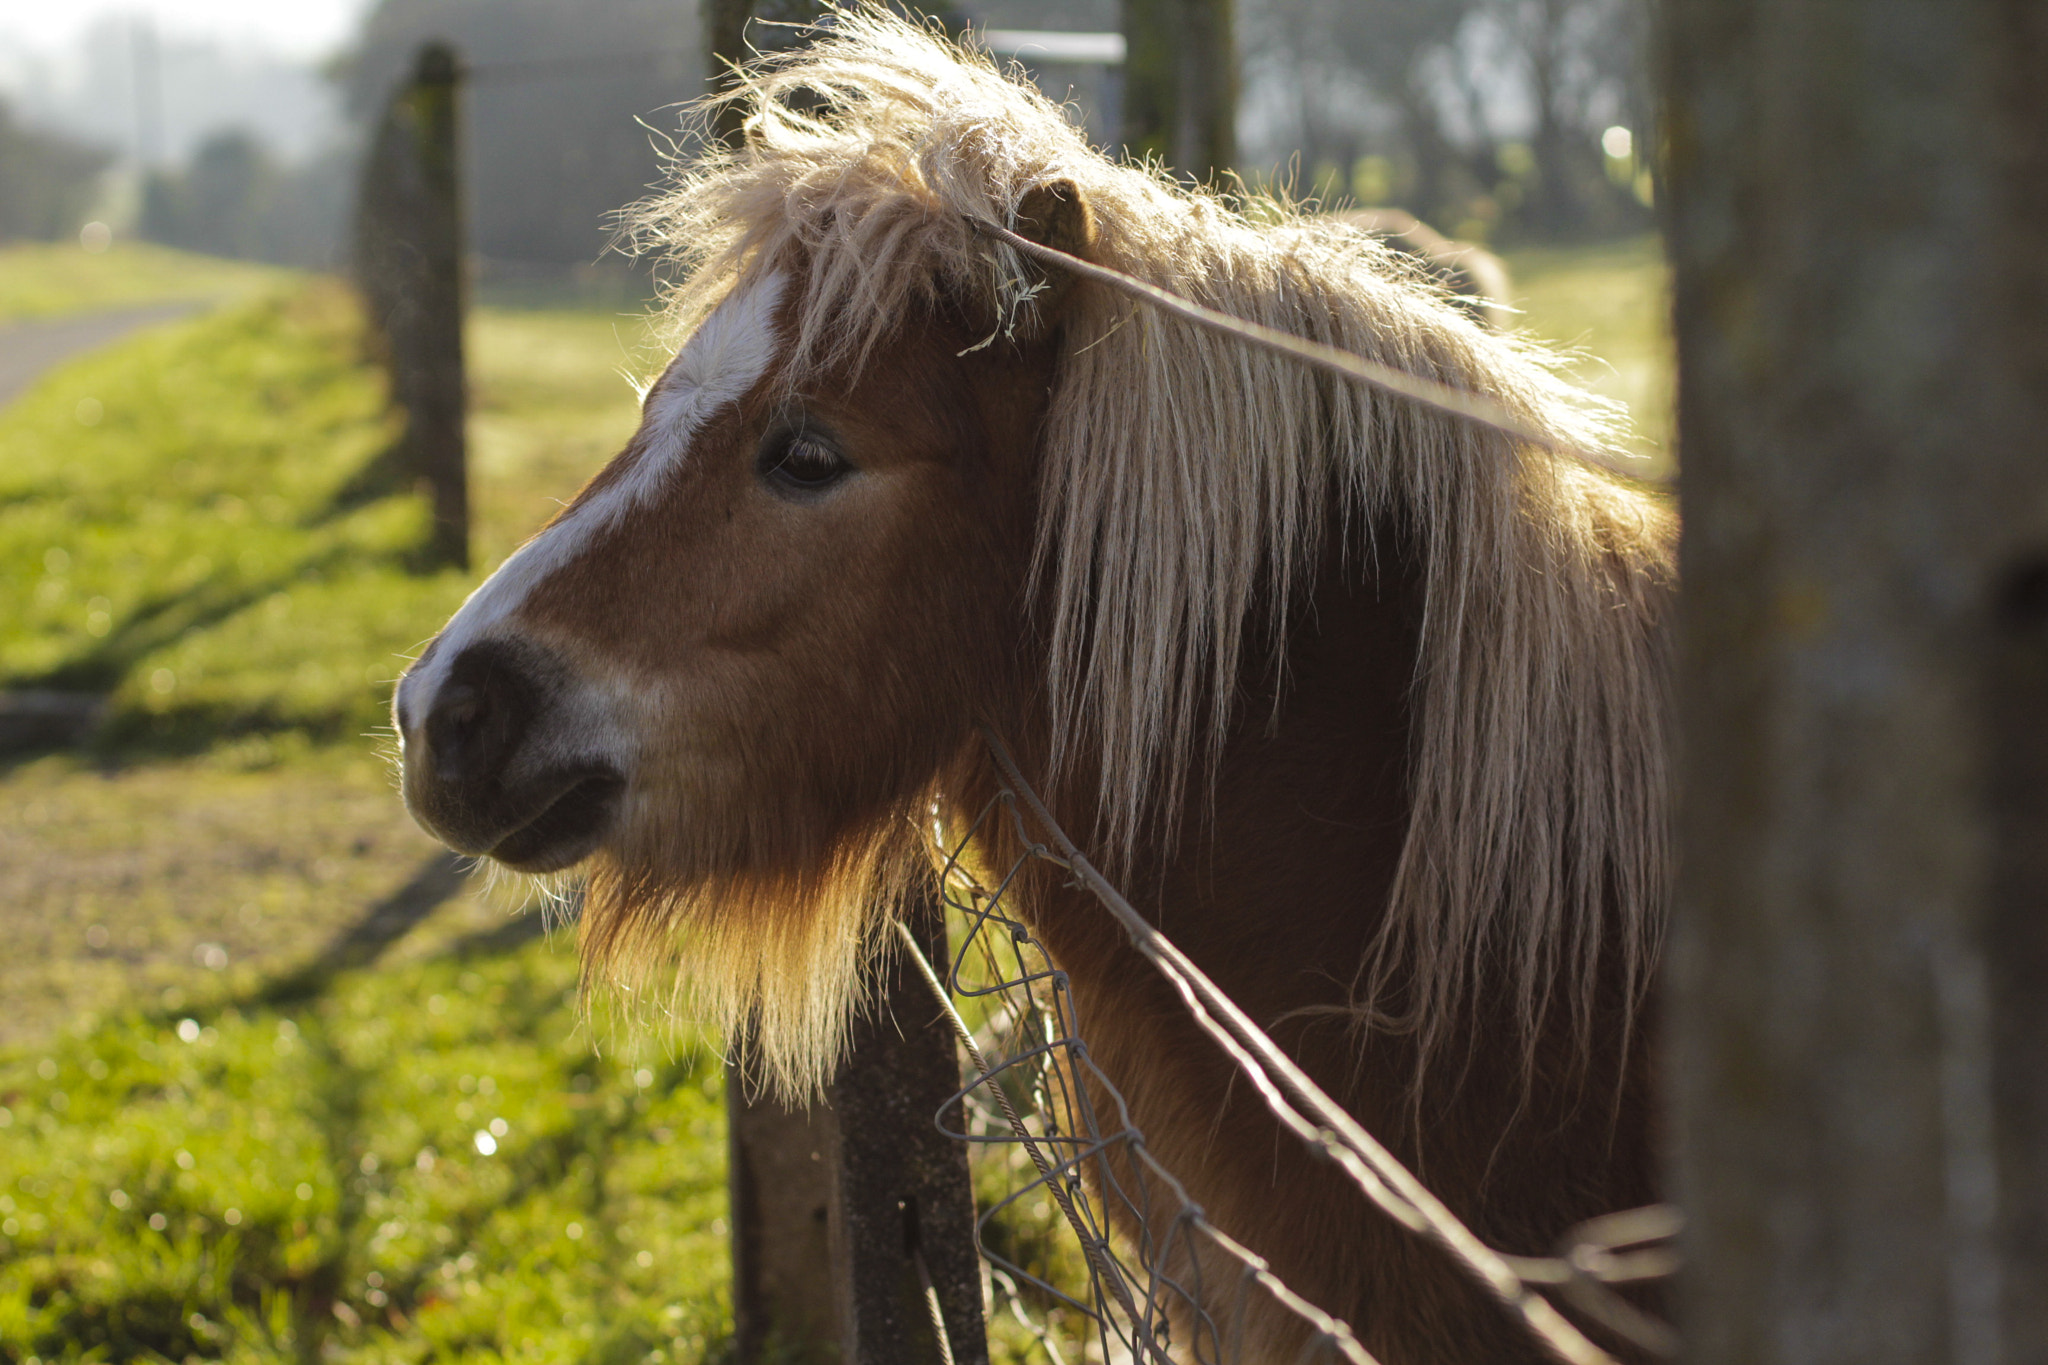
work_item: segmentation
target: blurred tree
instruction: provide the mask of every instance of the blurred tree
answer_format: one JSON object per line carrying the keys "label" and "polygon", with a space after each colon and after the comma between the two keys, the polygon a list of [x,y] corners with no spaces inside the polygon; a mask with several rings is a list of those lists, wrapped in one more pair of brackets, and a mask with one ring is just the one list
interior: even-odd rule
{"label": "blurred tree", "polygon": [[58,135],[19,124],[6,103],[0,100],[0,240],[23,238],[55,240],[77,232],[112,156],[104,150]]}
{"label": "blurred tree", "polygon": [[295,167],[282,166],[259,140],[242,130],[224,130],[207,137],[184,169],[152,173],[144,182],[138,234],[164,244],[208,254],[319,268],[335,265],[351,158],[340,149]]}
{"label": "blurred tree", "polygon": [[1123,0],[1122,21],[1127,47],[1122,115],[1122,142],[1131,153],[1157,157],[1182,175],[1205,181],[1233,167],[1237,159],[1236,128],[1239,83],[1232,0]]}
{"label": "blurred tree", "polygon": [[261,219],[275,191],[276,171],[260,144],[246,132],[231,130],[214,134],[201,144],[184,173],[152,173],[145,182],[139,230],[144,237],[166,244],[222,256],[249,257],[260,255]]}
{"label": "blurred tree", "polygon": [[1532,161],[1520,224],[1535,236],[1553,238],[1583,235],[1587,230],[1614,227],[1619,216],[1645,221],[1645,214],[1616,213],[1628,191],[1619,195],[1605,170],[1599,138],[1604,128],[1619,122],[1649,143],[1646,36],[1647,6],[1642,0],[1491,0],[1490,9],[1512,39],[1527,79],[1534,121],[1530,142]]}
{"label": "blurred tree", "polygon": [[[1265,148],[1271,158],[1298,157],[1297,186],[1335,199],[1354,194],[1366,202],[1397,203],[1459,235],[1580,236],[1648,225],[1648,209],[1637,200],[1638,149],[1647,150],[1650,103],[1643,52],[1649,0],[1247,0],[1247,59],[1260,87],[1248,98],[1263,111],[1287,110],[1292,144]],[[1601,151],[1601,132],[1617,123],[1631,130],[1630,155],[1611,159]]]}
{"label": "blurred tree", "polygon": [[[1326,8],[1327,51],[1340,53],[1356,64],[1370,86],[1396,108],[1412,167],[1409,198],[1421,208],[1422,215],[1446,220],[1454,229],[1465,215],[1445,213],[1462,184],[1458,172],[1471,169],[1447,129],[1432,79],[1478,0],[1354,0]],[[1356,156],[1338,163],[1348,172]]]}

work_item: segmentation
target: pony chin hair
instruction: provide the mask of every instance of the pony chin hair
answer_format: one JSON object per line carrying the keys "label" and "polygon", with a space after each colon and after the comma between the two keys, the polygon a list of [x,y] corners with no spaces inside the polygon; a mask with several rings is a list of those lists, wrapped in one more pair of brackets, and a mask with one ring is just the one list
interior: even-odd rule
{"label": "pony chin hair", "polygon": [[[1074,287],[1062,305],[1060,369],[1047,420],[1035,582],[1050,645],[1053,771],[1095,774],[1104,825],[1091,833],[1111,868],[1163,828],[1219,756],[1247,657],[1285,642],[1247,638],[1255,613],[1282,631],[1330,533],[1364,573],[1374,564],[1376,528],[1400,527],[1424,595],[1413,708],[1409,831],[1383,934],[1358,970],[1354,1007],[1361,1022],[1421,1032],[1424,1052],[1480,991],[1509,991],[1530,1047],[1547,1013],[1562,1006],[1590,1033],[1599,973],[1615,969],[1639,999],[1656,957],[1668,887],[1668,599],[1675,580],[1675,518],[1658,498],[1547,450],[1317,372],[1098,289]],[[814,46],[755,62],[728,97],[746,110],[747,145],[696,161],[629,218],[629,234],[685,271],[668,296],[671,320],[684,331],[747,271],[800,261],[806,292],[795,311],[791,369],[862,362],[904,316],[944,295],[994,317],[1034,269],[968,227],[969,214],[1008,223],[1031,188],[1067,179],[1087,198],[1098,228],[1095,259],[1225,312],[1352,351],[1440,382],[1484,392],[1565,444],[1618,454],[1620,410],[1562,380],[1557,357],[1531,342],[1481,329],[1363,233],[1268,202],[1254,224],[1213,191],[1178,187],[1158,168],[1118,164],[1094,151],[1054,104],[978,55],[866,2],[846,9]]]}
{"label": "pony chin hair", "polygon": [[807,1103],[821,1094],[837,1068],[852,1020],[868,1005],[871,974],[894,950],[884,931],[932,874],[931,857],[908,819],[884,820],[866,833],[847,838],[818,867],[797,876],[762,876],[739,872],[685,883],[602,855],[589,871],[581,929],[585,998],[609,996],[614,1004],[696,1019],[723,1034],[731,1057],[744,1061],[750,1082],[765,1084],[789,1103]]}

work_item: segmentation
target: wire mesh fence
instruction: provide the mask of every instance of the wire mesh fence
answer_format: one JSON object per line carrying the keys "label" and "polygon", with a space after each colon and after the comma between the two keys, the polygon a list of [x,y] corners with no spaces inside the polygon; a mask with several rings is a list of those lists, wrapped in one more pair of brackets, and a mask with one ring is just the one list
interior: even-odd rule
{"label": "wire mesh fence", "polygon": [[[987,1268],[992,1328],[1055,1365],[1085,1361],[1222,1365],[1270,1358],[1269,1344],[1246,1339],[1254,1299],[1263,1299],[1299,1322],[1302,1361],[1373,1361],[1351,1327],[1287,1287],[1263,1258],[1219,1229],[1148,1147],[1119,1088],[1092,1059],[1084,1020],[1066,975],[1046,954],[1018,901],[1028,868],[1041,862],[1097,896],[1285,1126],[1333,1160],[1381,1211],[1444,1248],[1558,1359],[1591,1365],[1612,1360],[1538,1291],[1555,1292],[1581,1314],[1652,1355],[1676,1349],[1669,1327],[1613,1292],[1613,1286],[1660,1278],[1675,1269],[1676,1214],[1664,1206],[1619,1212],[1572,1229],[1553,1258],[1509,1257],[1487,1248],[1304,1074],[1102,878],[1054,821],[995,735],[988,742],[1003,785],[965,830],[933,830],[943,856],[941,900],[952,922],[950,961],[933,964],[904,930],[902,940],[961,1037],[972,1075],[936,1117],[941,1129],[973,1148],[978,1195],[977,1234]],[[976,869],[969,851],[993,845],[1007,833],[1021,852],[1002,869]]]}

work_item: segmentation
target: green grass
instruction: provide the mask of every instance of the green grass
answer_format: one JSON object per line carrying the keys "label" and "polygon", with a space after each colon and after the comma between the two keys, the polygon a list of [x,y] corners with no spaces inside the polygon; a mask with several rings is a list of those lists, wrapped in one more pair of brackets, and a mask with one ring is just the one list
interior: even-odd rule
{"label": "green grass", "polygon": [[480,565],[496,565],[625,444],[639,421],[637,398],[629,378],[653,373],[663,358],[649,349],[646,319],[629,313],[520,311],[490,308],[473,312],[466,340],[471,371],[470,443],[476,555]]}
{"label": "green grass", "polygon": [[408,569],[427,528],[425,501],[410,492],[376,494],[362,479],[395,435],[378,378],[363,362],[360,323],[350,298],[338,287],[315,284],[146,335],[61,368],[0,414],[0,685],[111,692],[115,710],[105,742],[130,747],[189,750],[239,732],[296,730],[321,739],[353,738],[378,725],[386,690],[408,652],[459,602],[469,583],[455,573],[421,577]]}
{"label": "green grass", "polygon": [[119,241],[103,253],[88,253],[76,242],[13,244],[0,249],[0,323],[174,301],[217,303],[245,298],[290,278],[290,272],[272,267],[219,259],[137,241]]}
{"label": "green grass", "polygon": [[501,956],[454,954],[395,971],[346,975],[324,996],[295,1007],[226,1001],[178,1016],[129,1016],[0,1061],[0,1361],[174,1360],[650,1362],[701,1360],[727,1333],[722,1070],[708,1049],[600,1048],[576,1010],[574,952],[540,942]]}
{"label": "green grass", "polygon": [[[266,1003],[269,982],[406,878],[426,850],[367,755],[403,656],[434,631],[480,575],[413,571],[426,520],[422,498],[369,477],[395,433],[354,305],[336,286],[290,279],[199,320],[153,331],[56,369],[0,415],[0,685],[108,689],[115,708],[93,766],[52,756],[4,777],[0,919],[16,945],[30,1041],[0,1052],[0,1359],[699,1361],[727,1334],[722,1070],[700,1047],[639,1057],[591,1034],[575,1012],[573,950],[537,945],[482,958],[438,924],[479,931],[504,922],[488,896],[461,895],[386,960],[303,1003]],[[630,322],[491,311],[472,326],[476,537],[485,564],[503,556],[624,441],[634,421]]]}
{"label": "green grass", "polygon": [[[253,289],[213,315],[146,334],[61,367],[0,414],[0,684],[108,689],[115,709],[93,764],[56,756],[0,773],[0,921],[13,951],[0,976],[12,1027],[32,1015],[0,1063],[0,1360],[695,1361],[716,1353],[728,1326],[720,1071],[699,1047],[635,1058],[578,1021],[571,950],[542,944],[485,952],[469,940],[504,915],[481,895],[460,896],[374,970],[344,976],[316,999],[277,1003],[266,985],[403,881],[428,851],[369,758],[396,671],[481,575],[413,572],[427,514],[418,495],[364,478],[395,434],[352,302],[335,286],[123,245],[102,258],[53,247],[41,276],[30,253],[0,250],[0,318]],[[625,441],[637,415],[621,371],[646,373],[645,329],[633,317],[480,309],[471,321],[472,489],[479,570],[496,563]],[[1661,320],[1662,268],[1649,244],[1512,257],[1530,329],[1603,357],[1585,370],[1594,385],[1631,403],[1652,440],[1668,432],[1669,351]],[[1076,1257],[1046,1199],[1022,1206],[999,1234],[1032,1265],[1068,1278]],[[1028,1177],[1015,1160],[978,1168],[984,1200]],[[997,1324],[999,1359],[1025,1356],[1022,1330]],[[497,1117],[509,1127],[488,1156],[475,1139]],[[194,966],[209,947],[233,965]]]}
{"label": "green grass", "polygon": [[1676,455],[1673,403],[1675,355],[1670,329],[1667,268],[1658,238],[1645,237],[1601,246],[1529,249],[1507,255],[1523,326],[1536,335],[1582,353],[1573,373],[1592,391],[1625,402],[1634,418],[1636,451],[1649,457],[1653,474],[1666,477],[1675,471]]}

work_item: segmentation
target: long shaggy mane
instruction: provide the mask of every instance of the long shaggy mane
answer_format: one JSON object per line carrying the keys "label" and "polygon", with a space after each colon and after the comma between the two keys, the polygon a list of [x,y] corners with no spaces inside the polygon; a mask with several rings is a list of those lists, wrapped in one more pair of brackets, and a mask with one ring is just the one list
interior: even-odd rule
{"label": "long shaggy mane", "polygon": [[[1333,530],[1363,572],[1381,555],[1412,554],[1424,599],[1412,700],[1411,822],[1383,933],[1355,973],[1355,1015],[1368,1026],[1439,1037],[1482,983],[1509,982],[1526,1037],[1564,1008],[1584,1035],[1593,1025],[1596,976],[1617,969],[1631,995],[1643,991],[1656,953],[1668,877],[1665,605],[1673,580],[1673,520],[1663,500],[1562,454],[1342,381],[1085,285],[1061,305],[1061,357],[1046,430],[1036,571],[1051,650],[1046,692],[1054,704],[1054,769],[1099,779],[1103,826],[1092,834],[1110,862],[1163,830],[1210,772],[1239,699],[1240,671],[1281,632]],[[964,300],[1003,327],[1030,326],[1036,270],[968,226],[969,215],[1009,224],[1027,191],[1071,180],[1094,210],[1096,260],[1219,309],[1489,396],[1563,444],[1614,453],[1618,413],[1560,379],[1556,359],[1532,343],[1482,330],[1368,236],[1261,200],[1253,217],[1217,191],[1182,187],[1157,168],[1116,163],[1090,147],[1060,108],[988,58],[873,6],[843,10],[815,46],[753,63],[728,97],[745,108],[746,144],[678,167],[669,189],[634,211],[632,236],[680,265],[667,316],[685,333],[750,269],[801,259],[808,290],[796,311],[794,373],[867,361],[898,321],[925,306]],[[741,954],[710,995],[729,1017],[777,1008],[772,992],[816,970],[850,990],[847,974],[796,941],[795,962]],[[836,951],[853,951],[866,910],[848,906],[828,935]],[[844,1001],[800,1024],[836,1040]],[[1375,542],[1386,527],[1400,528],[1401,548]]]}

